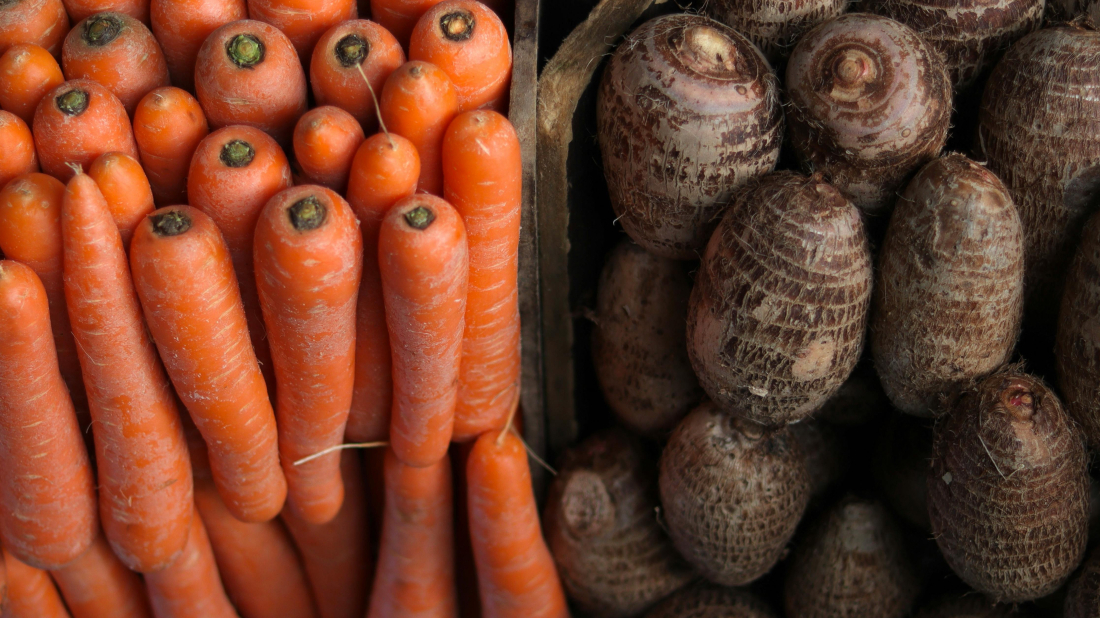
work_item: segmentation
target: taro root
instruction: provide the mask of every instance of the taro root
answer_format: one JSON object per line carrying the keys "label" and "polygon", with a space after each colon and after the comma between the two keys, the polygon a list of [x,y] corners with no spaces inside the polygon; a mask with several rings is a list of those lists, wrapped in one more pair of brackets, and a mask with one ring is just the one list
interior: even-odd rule
{"label": "taro root", "polygon": [[709,235],[735,189],[773,169],[778,159],[783,121],[778,92],[778,81],[767,61],[750,41],[729,27],[702,16],[681,14],[657,17],[643,24],[621,43],[604,71],[598,95],[597,110],[598,137],[612,205],[626,232],[647,250],[672,259],[695,259],[702,251]]}
{"label": "taro root", "polygon": [[706,6],[707,13],[745,35],[757,45],[769,60],[774,63],[786,56],[802,34],[817,25],[841,14],[847,9],[850,0],[711,0]]}
{"label": "taro root", "polygon": [[702,399],[703,393],[687,356],[685,325],[688,301],[692,284],[686,263],[653,255],[629,240],[624,240],[609,254],[600,277],[592,340],[592,355],[597,377],[606,401],[619,420],[632,431],[651,436],[665,434]]}
{"label": "taro root", "polygon": [[919,591],[919,582],[914,568],[904,548],[901,533],[885,508],[880,503],[847,497],[828,511],[804,539],[797,545],[785,579],[784,598],[787,618],[833,618],[873,616],[877,618],[900,618],[907,615]]}
{"label": "taro root", "polygon": [[813,500],[819,498],[829,490],[831,486],[842,478],[847,467],[849,455],[843,436],[837,429],[826,423],[815,419],[807,419],[789,427],[792,436],[798,444],[804,459],[804,463],[808,478],[810,495]]}
{"label": "taro root", "polygon": [[739,194],[708,243],[689,302],[687,332],[689,358],[707,395],[724,410],[770,426],[797,422],[818,409],[843,383],[859,360],[863,345],[871,288],[871,255],[859,213],[838,191],[817,176],[807,177],[791,172],[776,172]]}
{"label": "taro root", "polygon": [[1100,0],[1047,0],[1047,7],[1048,18],[1054,22],[1070,20],[1080,16],[1089,16],[1095,24],[1100,24]]}
{"label": "taro root", "polygon": [[688,414],[674,430],[661,456],[659,472],[659,486],[665,524],[677,549],[703,576],[716,583],[729,586],[744,585],[767,573],[781,557],[803,514],[809,498],[809,481],[801,451],[788,429],[770,430],[746,420],[724,414],[709,400]]}
{"label": "taro root", "polygon": [[1023,305],[1023,233],[1017,212],[1002,182],[988,170],[959,154],[949,154],[924,166],[912,180],[899,198],[880,251],[871,316],[871,351],[883,387],[894,406],[904,412],[920,416],[934,416],[942,412],[940,398],[960,384],[991,374],[1010,359],[1020,328]]}
{"label": "taro root", "polygon": [[933,604],[925,607],[914,618],[1023,618],[1028,614],[1015,611],[1011,605],[998,605],[979,595],[969,595],[944,598]]}
{"label": "taro root", "polygon": [[1094,551],[1075,580],[1070,584],[1065,604],[1064,614],[1065,618],[1094,618],[1100,614],[1100,551]]}
{"label": "taro root", "polygon": [[865,359],[858,364],[850,376],[826,402],[819,411],[815,413],[815,417],[838,425],[851,426],[862,425],[880,416],[882,412],[889,409],[890,403],[883,390],[872,364]]}
{"label": "taro root", "polygon": [[1066,409],[1078,424],[1093,449],[1100,448],[1100,213],[1090,219],[1083,232],[1080,244],[1067,276],[1058,324],[1055,352],[1059,388],[1065,400]]}
{"label": "taro root", "polygon": [[929,421],[904,414],[895,414],[879,437],[874,450],[872,474],[883,496],[896,513],[910,523],[925,530],[930,529],[927,504],[927,479],[932,450],[932,431]]}
{"label": "taro root", "polygon": [[934,536],[949,566],[964,582],[998,602],[1022,602],[1048,595],[1063,584],[1082,559],[1086,544],[1089,509],[1089,480],[1084,442],[1053,392],[1036,379],[1011,368],[990,376],[958,395],[947,417],[935,424],[932,463],[928,478],[929,515]]}
{"label": "taro root", "polygon": [[748,591],[717,586],[709,583],[701,582],[680,591],[667,599],[647,614],[644,618],[775,618],[775,613],[767,604]]}
{"label": "taro root", "polygon": [[804,168],[820,172],[867,214],[886,213],[899,189],[910,174],[939,154],[947,135],[952,104],[951,87],[939,55],[912,29],[886,17],[856,13],[841,16],[812,30],[800,40],[791,55],[786,73],[790,105],[788,116],[791,143]]}
{"label": "taro root", "polygon": [[656,518],[658,500],[655,468],[638,442],[622,430],[612,430],[593,436],[566,454],[558,474],[550,487],[543,519],[545,534],[567,594],[587,614],[609,618],[635,616],[693,579],[694,573],[678,554]]}
{"label": "taro root", "polygon": [[1025,239],[1025,287],[1030,311],[1053,324],[1066,271],[1083,224],[1100,202],[1100,57],[1100,33],[1081,25],[1044,28],[1017,41],[999,62],[987,82],[981,105],[976,146],[979,158],[1005,182],[1020,213]]}

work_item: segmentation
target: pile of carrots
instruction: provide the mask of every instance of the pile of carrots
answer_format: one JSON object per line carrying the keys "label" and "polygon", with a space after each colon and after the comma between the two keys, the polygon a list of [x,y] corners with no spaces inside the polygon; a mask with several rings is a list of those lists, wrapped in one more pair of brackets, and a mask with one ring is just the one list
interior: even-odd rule
{"label": "pile of carrots", "polygon": [[519,320],[517,282],[521,184],[520,146],[506,113],[512,60],[505,20],[512,7],[466,0],[256,0],[0,0],[0,405],[0,600],[3,618],[351,618],[475,616],[528,618],[569,616],[558,576],[541,534],[525,448],[514,422],[519,400]]}

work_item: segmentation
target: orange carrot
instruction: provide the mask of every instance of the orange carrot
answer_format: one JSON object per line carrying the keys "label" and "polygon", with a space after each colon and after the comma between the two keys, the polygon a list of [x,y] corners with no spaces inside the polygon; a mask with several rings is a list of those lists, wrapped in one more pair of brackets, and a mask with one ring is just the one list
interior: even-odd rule
{"label": "orange carrot", "polygon": [[3,615],[8,605],[8,576],[5,561],[1,552],[0,555],[0,615]]}
{"label": "orange carrot", "polygon": [[149,25],[150,0],[63,0],[66,9],[73,22],[81,21],[97,13],[112,12],[124,14],[146,25]]}
{"label": "orange carrot", "polygon": [[146,26],[133,17],[121,13],[101,12],[88,17],[75,26],[66,38],[63,47],[62,62],[66,79],[89,79],[99,82],[117,96],[131,116],[141,98],[154,89],[169,85],[168,68],[159,44]]}
{"label": "orange carrot", "polygon": [[79,174],[70,181],[64,196],[61,225],[64,248],[65,295],[88,395],[99,476],[100,517],[104,531],[115,553],[130,568],[143,572],[165,568],[179,553],[185,544],[190,523],[192,496],[191,470],[176,403],[153,344],[147,336],[141,310],[130,275],[122,238],[102,193],[89,175]]}
{"label": "orange carrot", "polygon": [[46,49],[34,44],[18,44],[12,46],[0,56],[0,108],[19,116],[28,125],[32,122],[36,107],[46,93],[64,82],[61,69],[56,59]]}
{"label": "orange carrot", "polygon": [[403,48],[408,49],[411,36],[414,28],[421,16],[442,0],[370,0],[372,19],[380,24],[395,36]]}
{"label": "orange carrot", "polygon": [[171,380],[209,448],[214,481],[235,516],[245,521],[266,521],[278,515],[286,498],[286,481],[279,466],[275,420],[266,387],[248,337],[246,320],[227,248],[213,221],[197,209],[181,206],[157,210],[139,225],[131,245],[131,270],[148,326]]}
{"label": "orange carrot", "polygon": [[65,567],[52,571],[51,575],[60,589],[63,597],[74,618],[152,618],[152,613],[142,580],[137,574],[125,567],[112,551],[104,536],[100,534],[86,553]]}
{"label": "orange carrot", "polygon": [[69,18],[61,0],[13,0],[0,5],[0,53],[5,52],[12,44],[29,43],[41,46],[56,57],[60,54],[62,42],[69,29]]}
{"label": "orange carrot", "polygon": [[153,196],[147,176],[140,163],[132,157],[122,153],[113,152],[103,154],[95,160],[87,174],[94,180],[106,201],[110,213],[121,235],[123,247],[128,248],[134,230],[144,217],[154,210]]}
{"label": "orange carrot", "polygon": [[518,395],[520,367],[520,331],[517,282],[522,183],[519,139],[509,120],[494,111],[482,110],[462,113],[451,123],[443,142],[444,196],[461,215],[467,229],[470,258],[470,271],[458,399],[455,415],[454,440],[472,440],[485,431],[503,427]]}
{"label": "orange carrot", "polygon": [[324,524],[337,515],[343,500],[339,453],[334,452],[298,465],[296,461],[342,443],[353,390],[356,304],[362,264],[362,243],[357,221],[350,207],[338,194],[315,184],[289,188],[269,200],[256,226],[254,248],[256,278],[264,320],[267,324],[277,384],[276,414],[281,459],[288,486],[288,504],[296,516],[315,524]]}
{"label": "orange carrot", "polygon": [[415,192],[420,170],[419,158],[415,146],[408,140],[397,135],[378,134],[369,138],[360,146],[353,161],[348,186],[348,200],[360,222],[364,248],[363,269],[357,308],[355,385],[346,434],[349,440],[357,442],[384,440],[388,436],[392,395],[391,355],[378,264],[378,238],[383,218],[393,204]]}
{"label": "orange carrot", "polygon": [[222,26],[248,17],[245,0],[151,0],[150,17],[151,29],[162,47],[173,85],[191,92],[194,88],[194,72],[197,54],[203,42],[213,31]]}
{"label": "orange carrot", "polygon": [[344,450],[341,460],[341,474],[345,489],[343,505],[335,518],[326,524],[311,524],[297,517],[288,509],[284,510],[282,517],[302,557],[303,563],[321,618],[362,618],[366,609],[368,585],[371,579],[372,563],[367,522],[368,518],[368,507],[359,454],[351,450]]}
{"label": "orange carrot", "polygon": [[453,207],[442,199],[427,195],[415,195],[397,202],[383,220],[379,236],[379,259],[383,296],[392,349],[393,405],[390,433],[391,447],[399,460],[411,466],[428,466],[445,457],[452,434],[468,276],[468,255],[466,233],[460,217]]}
{"label": "orange carrot", "polygon": [[366,133],[376,131],[378,125],[375,109],[375,98],[380,94],[388,76],[407,60],[398,41],[384,28],[368,19],[346,21],[331,28],[319,39],[312,55],[310,67],[310,80],[313,93],[318,105],[332,105],[348,111],[357,119]]}
{"label": "orange carrot", "polygon": [[271,24],[283,32],[290,40],[299,54],[303,65],[309,61],[315,45],[325,31],[331,27],[348,20],[353,20],[358,17],[357,0],[247,0],[250,18]]}
{"label": "orange carrot", "polygon": [[466,465],[475,442],[453,443],[450,450],[452,469],[454,473],[454,503],[459,506],[455,511],[455,546],[456,580],[459,596],[460,615],[464,618],[480,618],[481,614],[480,598],[478,590],[476,566],[471,543],[468,511],[466,507],[467,495]]}
{"label": "orange carrot", "polygon": [[567,618],[569,613],[554,562],[542,536],[538,511],[533,493],[526,451],[520,439],[511,432],[489,431],[477,439],[467,463],[468,503],[471,539],[476,562],[483,618]]}
{"label": "orange carrot", "polygon": [[7,575],[7,603],[4,608],[3,618],[70,618],[58,592],[48,573],[21,562],[5,548],[3,552],[3,561]]}
{"label": "orange carrot", "polygon": [[38,172],[39,166],[33,138],[30,130],[25,122],[15,114],[5,111],[0,111],[0,152],[4,155],[0,160],[0,188],[19,175]]}
{"label": "orange carrot", "polygon": [[289,39],[273,25],[254,20],[241,20],[218,28],[204,42],[198,53],[195,70],[195,84],[197,97],[212,127],[217,128],[235,124],[252,126],[267,132],[284,146],[289,146],[295,123],[307,109],[307,87],[302,65]]}
{"label": "orange carrot", "polygon": [[32,129],[42,171],[66,182],[74,175],[72,164],[87,169],[103,153],[115,151],[137,158],[138,154],[127,112],[118,98],[103,86],[91,80],[78,79],[68,81],[47,93],[36,110]]}
{"label": "orange carrot", "polygon": [[442,141],[447,127],[458,112],[458,102],[455,90],[446,74],[433,64],[422,62],[408,62],[393,72],[384,86],[380,102],[381,117],[389,131],[407,138],[416,146],[420,160],[420,176],[417,190],[441,197],[443,188],[441,153]]}
{"label": "orange carrot", "polygon": [[134,115],[133,125],[135,138],[156,205],[164,206],[187,203],[187,174],[193,154],[201,140],[207,136],[209,131],[205,116],[197,100],[186,91],[173,87],[155,89],[146,95],[139,103]]}
{"label": "orange carrot", "polygon": [[307,183],[323,185],[339,193],[345,192],[352,161],[359,147],[365,138],[363,131],[356,119],[344,110],[331,106],[321,106],[313,109],[303,115],[296,126],[293,139],[295,158]]}
{"label": "orange carrot", "polygon": [[199,513],[195,511],[192,516],[190,530],[186,546],[176,561],[163,570],[146,574],[145,580],[154,614],[157,618],[239,618],[226,594],[217,568],[208,536]]}
{"label": "orange carrot", "polygon": [[72,403],[59,372],[50,326],[47,298],[39,278],[29,266],[9,260],[0,261],[0,471],[0,532],[5,548],[22,561],[39,568],[59,568],[80,556],[90,545],[98,532],[94,480]]}
{"label": "orange carrot", "polygon": [[202,479],[196,479],[195,496],[197,509],[207,530],[218,568],[229,596],[244,618],[315,618],[317,614],[303,567],[284,526],[279,520],[256,523],[241,522],[231,514],[210,482]]}

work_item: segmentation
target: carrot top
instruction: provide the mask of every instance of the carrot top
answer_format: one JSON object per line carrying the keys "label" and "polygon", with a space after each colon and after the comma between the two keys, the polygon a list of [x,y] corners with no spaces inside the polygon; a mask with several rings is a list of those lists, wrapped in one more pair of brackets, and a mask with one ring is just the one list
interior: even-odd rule
{"label": "carrot top", "polygon": [[93,47],[104,47],[116,39],[123,29],[123,22],[116,14],[108,13],[101,13],[86,20],[81,33],[81,37],[84,43]]}
{"label": "carrot top", "polygon": [[370,42],[356,33],[351,33],[340,39],[337,43],[334,49],[335,56],[343,67],[349,68],[362,63],[370,53]]}
{"label": "carrot top", "polygon": [[72,116],[78,116],[88,108],[90,96],[88,92],[79,88],[73,88],[57,96],[55,99],[58,109],[67,115]]}
{"label": "carrot top", "polygon": [[240,68],[250,69],[263,62],[265,58],[266,50],[264,43],[255,35],[248,33],[243,33],[235,36],[226,43],[226,54],[230,61]]}
{"label": "carrot top", "polygon": [[235,139],[226,143],[223,147],[219,155],[219,160],[228,167],[233,168],[240,168],[247,167],[254,159],[256,153],[254,147],[246,141],[239,139]]}
{"label": "carrot top", "polygon": [[177,210],[171,210],[167,212],[154,214],[149,217],[152,224],[153,233],[161,237],[168,237],[177,236],[185,233],[190,230],[193,224],[192,220],[185,212]]}

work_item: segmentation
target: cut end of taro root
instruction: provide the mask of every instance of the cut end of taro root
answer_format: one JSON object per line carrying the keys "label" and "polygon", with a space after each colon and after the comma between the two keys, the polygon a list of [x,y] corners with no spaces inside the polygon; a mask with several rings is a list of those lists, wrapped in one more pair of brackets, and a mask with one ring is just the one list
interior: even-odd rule
{"label": "cut end of taro root", "polygon": [[579,537],[593,537],[612,527],[615,519],[615,507],[610,495],[602,479],[597,473],[585,469],[573,474],[568,480],[562,494],[561,505],[563,520],[572,533]]}
{"label": "cut end of taro root", "polygon": [[707,25],[695,25],[684,30],[682,41],[677,50],[681,60],[687,65],[699,73],[713,77],[732,78],[741,76],[738,67],[740,56],[736,42],[714,27]]}

